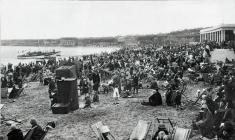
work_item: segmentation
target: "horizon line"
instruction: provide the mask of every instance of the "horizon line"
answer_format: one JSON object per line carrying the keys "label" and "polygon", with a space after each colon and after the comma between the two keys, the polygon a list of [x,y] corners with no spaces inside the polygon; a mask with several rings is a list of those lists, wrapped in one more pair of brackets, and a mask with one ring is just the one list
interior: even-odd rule
{"label": "horizon line", "polygon": [[166,35],[171,33],[178,32],[186,30],[201,29],[199,28],[203,29],[208,28],[210,27],[196,27],[194,28],[188,28],[175,30],[168,32],[151,33],[141,34],[132,34],[120,35],[110,36],[112,35],[108,36],[95,36],[83,37],[67,36],[51,38],[17,38],[13,39],[12,37],[12,39],[10,38],[6,39],[8,38],[3,38],[1,39],[0,37],[0,40],[3,40],[1,41],[6,40],[37,40],[52,39],[59,39],[68,38],[83,39],[101,38],[111,38],[122,37],[126,37],[141,36],[156,35]]}

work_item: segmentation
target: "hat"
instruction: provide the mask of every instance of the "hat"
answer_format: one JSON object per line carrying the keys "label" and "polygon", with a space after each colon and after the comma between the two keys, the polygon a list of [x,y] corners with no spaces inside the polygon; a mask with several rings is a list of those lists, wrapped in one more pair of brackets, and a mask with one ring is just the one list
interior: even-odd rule
{"label": "hat", "polygon": [[109,129],[108,126],[102,126],[100,129],[101,133],[106,133],[111,131]]}
{"label": "hat", "polygon": [[208,95],[202,95],[202,99],[205,100],[207,96]]}
{"label": "hat", "polygon": [[165,125],[163,124],[159,124],[158,129],[166,129]]}

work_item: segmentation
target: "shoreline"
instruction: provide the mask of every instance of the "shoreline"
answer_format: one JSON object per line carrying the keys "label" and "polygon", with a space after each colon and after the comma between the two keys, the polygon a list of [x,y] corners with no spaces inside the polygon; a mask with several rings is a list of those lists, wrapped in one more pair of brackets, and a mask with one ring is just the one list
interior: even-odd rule
{"label": "shoreline", "polygon": [[19,52],[26,51],[48,51],[52,50],[61,51],[61,56],[55,58],[60,58],[77,57],[81,57],[85,55],[96,55],[96,56],[106,52],[108,53],[122,49],[122,47],[113,46],[109,47],[96,47],[92,46],[88,47],[79,47],[81,46],[73,47],[64,47],[60,46],[56,47],[49,47],[51,46],[45,47],[40,47],[22,46],[1,46],[0,49],[1,49],[0,58],[0,64],[2,64],[6,65],[9,63],[16,65],[20,62],[22,61],[22,63],[24,63],[34,62],[38,59],[17,59],[17,55],[19,55]]}

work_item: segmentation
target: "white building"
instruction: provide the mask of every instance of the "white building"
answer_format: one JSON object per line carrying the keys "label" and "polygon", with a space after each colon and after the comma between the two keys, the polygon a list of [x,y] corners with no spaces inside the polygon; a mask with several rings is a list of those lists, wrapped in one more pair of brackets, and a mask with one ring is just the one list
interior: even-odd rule
{"label": "white building", "polygon": [[213,27],[200,30],[200,42],[203,42],[205,40],[211,41],[215,41],[219,43],[223,41],[233,41],[231,40],[235,41],[235,24],[221,24],[221,25]]}

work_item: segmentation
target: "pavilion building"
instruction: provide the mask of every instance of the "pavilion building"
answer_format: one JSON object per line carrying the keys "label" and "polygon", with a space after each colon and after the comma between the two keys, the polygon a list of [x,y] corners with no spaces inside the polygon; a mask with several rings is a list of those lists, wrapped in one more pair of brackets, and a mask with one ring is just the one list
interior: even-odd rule
{"label": "pavilion building", "polygon": [[204,40],[211,41],[215,41],[219,43],[225,41],[235,41],[235,24],[222,24],[218,26],[217,26],[204,29],[200,30],[200,42],[203,42]]}

